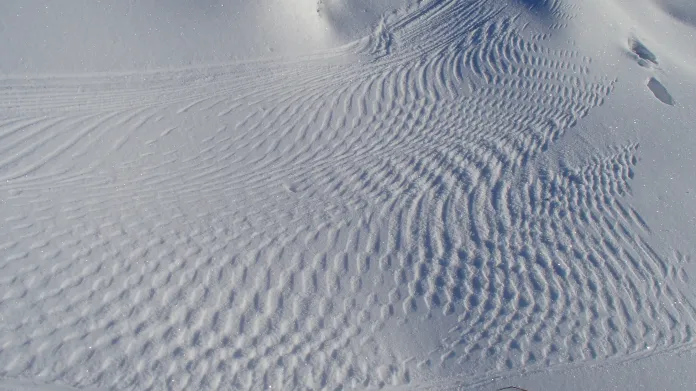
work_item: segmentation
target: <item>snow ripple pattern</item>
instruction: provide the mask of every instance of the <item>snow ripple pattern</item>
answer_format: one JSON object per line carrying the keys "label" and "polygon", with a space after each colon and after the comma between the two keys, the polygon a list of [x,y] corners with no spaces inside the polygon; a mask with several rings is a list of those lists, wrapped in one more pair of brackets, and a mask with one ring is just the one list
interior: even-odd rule
{"label": "snow ripple pattern", "polygon": [[[529,369],[628,359],[653,352],[692,345],[695,307],[680,287],[686,282],[683,256],[660,255],[649,245],[649,227],[627,201],[637,159],[638,144],[618,146],[580,167],[540,168],[532,162],[611,93],[615,81],[591,75],[591,60],[573,51],[550,49],[545,45],[552,33],[525,36],[520,18],[489,0],[427,2],[385,18],[373,35],[335,51],[297,59],[269,60],[166,72],[7,79],[0,81],[0,197],[6,216],[0,227],[0,377],[74,386],[140,390],[381,388],[390,385],[467,384]],[[562,25],[564,8],[555,3],[550,8]]]}

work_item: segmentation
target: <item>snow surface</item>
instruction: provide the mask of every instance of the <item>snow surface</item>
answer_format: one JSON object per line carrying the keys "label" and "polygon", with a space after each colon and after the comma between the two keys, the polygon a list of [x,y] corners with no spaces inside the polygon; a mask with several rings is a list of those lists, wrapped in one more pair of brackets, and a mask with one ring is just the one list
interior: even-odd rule
{"label": "snow surface", "polygon": [[696,133],[696,4],[686,0],[275,0],[243,1],[143,0],[7,0],[0,3],[0,297],[0,390],[411,389],[497,389],[514,385],[528,390],[653,389],[696,389],[695,364],[696,291],[690,279],[696,271]]}

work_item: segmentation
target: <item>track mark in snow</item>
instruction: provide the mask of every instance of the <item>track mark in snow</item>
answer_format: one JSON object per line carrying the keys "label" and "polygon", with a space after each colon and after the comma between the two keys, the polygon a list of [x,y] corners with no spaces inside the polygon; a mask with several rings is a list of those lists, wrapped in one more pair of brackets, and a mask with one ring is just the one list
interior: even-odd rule
{"label": "track mark in snow", "polygon": [[675,103],[673,98],[664,85],[660,81],[653,77],[652,77],[647,81],[647,86],[654,96],[663,103],[673,106]]}
{"label": "track mark in snow", "polygon": [[647,66],[658,65],[658,60],[654,53],[647,48],[640,40],[634,37],[628,39],[628,44],[631,51],[638,59],[639,64],[642,66]]}

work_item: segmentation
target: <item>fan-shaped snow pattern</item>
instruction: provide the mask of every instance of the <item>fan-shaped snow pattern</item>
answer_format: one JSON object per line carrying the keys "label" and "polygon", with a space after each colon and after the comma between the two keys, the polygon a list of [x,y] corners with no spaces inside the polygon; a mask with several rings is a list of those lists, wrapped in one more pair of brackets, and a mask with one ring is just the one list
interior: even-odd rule
{"label": "fan-shaped snow pattern", "polygon": [[2,249],[0,311],[6,315],[0,324],[0,376],[121,389],[163,389],[358,388],[422,382],[434,375],[468,381],[521,369],[643,354],[646,344],[658,351],[691,344],[695,309],[672,283],[686,277],[647,245],[647,225],[624,200],[633,173],[637,144],[623,147],[582,167],[546,172],[529,163],[612,92],[613,82],[589,75],[590,61],[574,52],[546,48],[542,34],[525,39],[516,16],[486,1],[438,1],[387,18],[371,37],[337,51],[294,61],[268,61],[169,73],[6,80],[0,92],[3,120],[0,126],[0,198],[7,216],[0,228]]}

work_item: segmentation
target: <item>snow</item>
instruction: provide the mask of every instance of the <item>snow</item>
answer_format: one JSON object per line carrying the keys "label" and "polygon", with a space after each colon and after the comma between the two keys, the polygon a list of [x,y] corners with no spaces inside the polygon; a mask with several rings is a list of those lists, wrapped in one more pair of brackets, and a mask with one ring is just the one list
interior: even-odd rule
{"label": "snow", "polygon": [[696,102],[695,6],[686,0],[424,0],[94,1],[25,0],[0,2],[0,196],[0,390],[379,389],[495,389],[512,386],[527,389],[690,389],[696,382],[692,374],[696,303],[691,278],[695,272],[696,178],[694,106]]}

